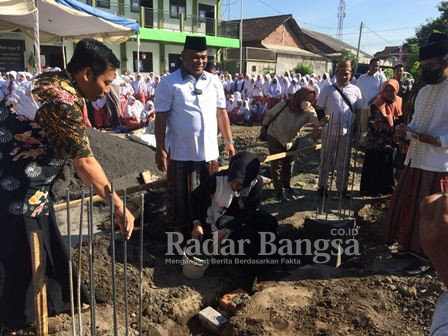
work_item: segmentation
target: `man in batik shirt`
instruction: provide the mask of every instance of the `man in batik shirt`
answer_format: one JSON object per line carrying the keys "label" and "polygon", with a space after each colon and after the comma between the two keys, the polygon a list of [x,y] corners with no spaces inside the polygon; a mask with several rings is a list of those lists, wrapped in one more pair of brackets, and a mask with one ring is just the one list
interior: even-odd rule
{"label": "man in batik shirt", "polygon": [[[0,325],[8,332],[23,328],[34,321],[35,315],[32,292],[31,255],[28,240],[30,232],[37,229],[42,230],[44,247],[43,251],[46,262],[45,280],[47,288],[48,311],[51,316],[69,309],[68,255],[57,226],[49,194],[55,178],[61,171],[66,160],[72,160],[78,175],[87,186],[92,185],[96,193],[104,199],[110,198],[110,184],[103,170],[92,154],[83,121],[84,98],[93,101],[108,93],[119,62],[110,49],[103,44],[93,39],[84,39],[77,44],[73,56],[65,71],[45,73],[15,90],[8,101],[7,106],[0,109],[0,230]],[[123,233],[129,238],[133,228],[134,216],[124,208],[121,200],[114,194],[114,202],[117,221]],[[127,220],[127,228],[122,227],[124,215]],[[83,303],[88,303],[86,295],[82,293]]]}

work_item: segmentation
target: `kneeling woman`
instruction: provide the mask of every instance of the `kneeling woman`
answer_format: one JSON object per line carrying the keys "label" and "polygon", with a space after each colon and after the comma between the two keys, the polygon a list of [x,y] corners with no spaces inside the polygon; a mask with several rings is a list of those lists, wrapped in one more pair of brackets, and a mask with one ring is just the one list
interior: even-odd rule
{"label": "kneeling woman", "polygon": [[[262,196],[263,182],[262,177],[258,175],[260,170],[260,162],[253,154],[246,152],[241,152],[232,157],[228,170],[211,175],[192,192],[192,215],[193,223],[192,238],[201,240],[204,236],[216,232],[219,243],[227,238],[236,241],[243,239],[249,239],[250,243],[246,244],[244,251],[245,256],[238,256],[239,258],[258,259],[261,251],[260,233],[265,232],[267,237],[276,237],[278,222],[272,215],[258,209]],[[259,274],[265,267],[256,266],[245,268],[255,275]]]}

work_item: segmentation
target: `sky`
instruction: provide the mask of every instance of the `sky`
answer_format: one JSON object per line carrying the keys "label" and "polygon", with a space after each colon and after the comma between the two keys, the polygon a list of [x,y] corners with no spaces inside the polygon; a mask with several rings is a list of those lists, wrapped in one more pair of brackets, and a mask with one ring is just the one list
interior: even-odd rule
{"label": "sky", "polygon": [[[437,6],[442,0],[345,0],[346,8],[343,30],[343,40],[357,48],[361,20],[365,26],[361,38],[361,49],[370,54],[383,50],[385,46],[402,44],[406,38],[413,36],[417,27],[430,19],[438,18],[439,14]],[[318,31],[329,35],[336,36],[338,20],[337,16],[339,0],[222,0],[222,19],[240,19],[240,1],[243,1],[243,18],[249,18],[287,14],[292,14],[298,24],[306,29]]]}

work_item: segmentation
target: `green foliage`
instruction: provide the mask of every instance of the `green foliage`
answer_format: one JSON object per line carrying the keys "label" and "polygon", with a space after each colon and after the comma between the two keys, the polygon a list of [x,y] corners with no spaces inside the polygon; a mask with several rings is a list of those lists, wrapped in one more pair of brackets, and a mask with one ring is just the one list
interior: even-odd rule
{"label": "green foliage", "polygon": [[308,66],[303,63],[301,63],[297,65],[293,70],[294,73],[300,73],[302,76],[308,74],[312,74],[313,71],[311,67]]}
{"label": "green foliage", "polygon": [[351,61],[352,65],[352,68],[355,69],[357,68],[358,60],[358,59],[355,54],[353,54],[350,50],[344,49],[342,49],[340,53],[341,53],[341,55],[338,59],[338,63],[340,61]]}
{"label": "green foliage", "polygon": [[393,76],[393,70],[389,68],[384,70],[384,75],[385,75],[387,79],[391,79]]}
{"label": "green foliage", "polygon": [[431,33],[436,32],[440,32],[448,34],[448,1],[442,1],[437,7],[440,13],[439,17],[433,20],[427,20],[427,23],[423,24],[416,29],[416,33],[414,37],[407,39],[405,46],[406,53],[405,70],[410,72],[416,80],[419,76],[420,71],[418,58],[420,45],[421,46],[425,45]]}
{"label": "green foliage", "polygon": [[407,45],[407,49],[408,55],[407,55],[405,67],[408,72],[410,72],[414,79],[418,79],[420,71],[419,54],[419,45],[415,43]]}

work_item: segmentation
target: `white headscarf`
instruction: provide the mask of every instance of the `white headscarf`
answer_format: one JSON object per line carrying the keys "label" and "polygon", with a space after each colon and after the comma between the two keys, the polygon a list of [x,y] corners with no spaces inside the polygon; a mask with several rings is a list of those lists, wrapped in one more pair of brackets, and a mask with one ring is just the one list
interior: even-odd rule
{"label": "white headscarf", "polygon": [[154,106],[154,105],[153,101],[149,100],[148,100],[145,105],[142,111],[140,116],[140,120],[145,121],[146,121],[151,113],[155,113]]}
{"label": "white headscarf", "polygon": [[276,83],[275,84],[273,79],[269,85],[268,95],[271,97],[276,98],[281,98],[282,90],[280,83],[278,83],[278,78]]}
{"label": "white headscarf", "polygon": [[126,117],[129,118],[136,118],[139,123],[141,120],[141,113],[143,109],[143,106],[141,102],[131,95],[128,100],[128,104],[126,108]]}
{"label": "white headscarf", "polygon": [[35,101],[31,93],[33,86],[31,81],[17,87],[9,97],[7,100],[7,104],[12,106],[12,111],[25,118],[32,121],[35,119],[35,115],[37,110],[41,107],[40,103]]}
{"label": "white headscarf", "polygon": [[266,74],[263,79],[264,79],[264,82],[262,90],[264,96],[268,96],[269,94],[269,88],[271,80],[271,76],[268,74]]}
{"label": "white headscarf", "polygon": [[[132,82],[132,86],[136,95],[141,93],[142,91],[145,95],[147,91],[147,87],[146,84],[142,78],[140,74],[139,74],[136,76],[136,80]],[[138,79],[138,76],[140,76],[140,79]]]}
{"label": "white headscarf", "polygon": [[[27,80],[25,72],[18,72],[17,75],[16,82],[20,85],[26,82],[27,82]],[[23,81],[18,80],[21,78],[19,77],[23,77],[24,78]]]}

